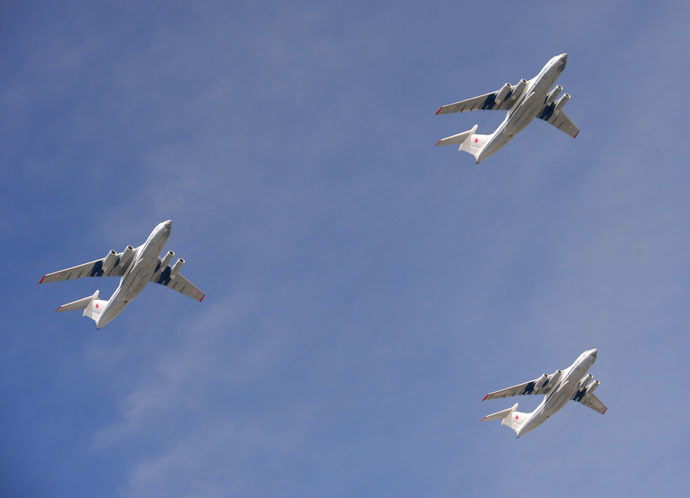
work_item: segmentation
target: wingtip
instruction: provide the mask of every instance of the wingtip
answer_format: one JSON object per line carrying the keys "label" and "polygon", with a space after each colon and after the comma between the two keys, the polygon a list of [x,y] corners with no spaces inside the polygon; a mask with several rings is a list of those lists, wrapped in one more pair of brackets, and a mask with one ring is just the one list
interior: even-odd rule
{"label": "wingtip", "polygon": [[56,312],[59,312],[62,307],[63,306],[59,306],[56,310]]}
{"label": "wingtip", "polygon": [[443,108],[444,107],[440,107],[436,112],[435,115],[438,115],[441,111]]}
{"label": "wingtip", "polygon": [[202,302],[204,300],[205,296],[205,294],[200,298],[199,302]]}
{"label": "wingtip", "polygon": [[480,423],[485,421],[486,417],[485,415],[481,420]]}
{"label": "wingtip", "polygon": [[575,139],[579,134],[579,129],[573,137]]}
{"label": "wingtip", "polygon": [[39,284],[41,284],[44,280],[46,275],[45,275],[40,279]]}
{"label": "wingtip", "polygon": [[603,416],[606,412],[607,410],[607,407],[602,413]]}
{"label": "wingtip", "polygon": [[484,396],[482,400],[483,401],[485,401],[487,399],[488,395],[488,394]]}
{"label": "wingtip", "polygon": [[435,144],[435,146],[437,146],[442,142],[442,138],[441,140],[438,140]]}

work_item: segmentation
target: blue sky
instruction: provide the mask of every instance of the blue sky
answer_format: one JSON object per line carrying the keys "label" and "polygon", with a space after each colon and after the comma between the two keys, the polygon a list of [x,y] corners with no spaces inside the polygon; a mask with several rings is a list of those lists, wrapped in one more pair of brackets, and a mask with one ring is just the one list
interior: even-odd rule
{"label": "blue sky", "polygon": [[[0,6],[0,125],[3,345],[0,355],[0,484],[3,496],[231,497],[682,496],[690,494],[688,413],[690,251],[686,90],[689,7],[683,2],[632,5],[628,2],[457,3],[221,2],[63,3],[59,6],[17,2]],[[100,291],[107,298],[118,282],[92,279],[38,286],[41,275],[143,242],[158,221],[174,219],[169,247],[186,260],[185,274],[208,294],[202,304],[153,285],[102,331],[77,313],[54,314],[56,306]],[[505,148],[477,167],[469,155],[433,145],[438,139],[478,125],[488,134],[503,116],[486,113],[434,116],[437,107],[534,76],[551,56],[568,51],[568,67],[559,81],[573,97],[565,109],[582,131],[576,141],[541,122],[534,123]],[[481,403],[484,394],[569,365],[583,350],[595,347],[601,352],[592,372],[602,382],[597,394],[610,408],[604,417],[572,402],[540,429],[519,440],[498,424],[479,424],[481,416],[510,406],[512,399]],[[540,399],[518,398],[522,412],[533,409]]]}

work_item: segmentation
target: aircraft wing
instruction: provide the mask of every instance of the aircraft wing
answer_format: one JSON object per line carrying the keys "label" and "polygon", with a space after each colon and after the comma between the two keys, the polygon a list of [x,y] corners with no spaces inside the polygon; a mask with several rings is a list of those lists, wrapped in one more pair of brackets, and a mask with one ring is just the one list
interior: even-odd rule
{"label": "aircraft wing", "polygon": [[603,415],[607,411],[607,407],[592,393],[587,393],[578,401],[589,408]]}
{"label": "aircraft wing", "polygon": [[580,130],[577,126],[575,126],[568,116],[563,111],[553,112],[553,103],[549,106],[546,106],[544,110],[538,116],[538,118],[543,120],[565,133],[573,138],[577,136]]}
{"label": "aircraft wing", "polygon": [[127,265],[123,264],[119,264],[121,260],[122,254],[112,251],[104,258],[44,275],[39,283],[45,283],[90,277],[113,276],[122,277],[127,269]]}
{"label": "aircraft wing", "polygon": [[499,104],[495,103],[500,90],[493,92],[476,97],[440,107],[436,114],[445,114],[465,112],[477,110],[497,110],[508,111],[514,102],[514,99],[509,92]]}
{"label": "aircraft wing", "polygon": [[203,292],[180,273],[173,276],[171,273],[172,269],[170,266],[166,266],[166,268],[161,271],[156,271],[150,280],[155,283],[165,286],[182,294],[200,302],[204,299],[206,293]]}
{"label": "aircraft wing", "polygon": [[554,373],[549,375],[545,374],[538,378],[533,380],[497,391],[487,394],[482,400],[495,399],[511,397],[521,395],[534,395],[545,394],[550,390],[561,375],[561,371],[557,371]]}

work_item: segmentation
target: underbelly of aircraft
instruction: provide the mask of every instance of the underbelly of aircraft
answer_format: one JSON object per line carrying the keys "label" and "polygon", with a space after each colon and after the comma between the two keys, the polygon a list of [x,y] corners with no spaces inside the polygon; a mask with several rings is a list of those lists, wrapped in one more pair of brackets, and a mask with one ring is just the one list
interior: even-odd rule
{"label": "underbelly of aircraft", "polygon": [[533,103],[537,100],[534,94],[531,94],[522,105],[507,121],[504,125],[497,130],[491,140],[480,153],[482,161],[503,147],[516,135],[531,123],[536,116],[537,106]]}
{"label": "underbelly of aircraft", "polygon": [[138,261],[126,277],[122,284],[118,297],[125,305],[127,304],[142,292],[149,281],[149,277],[153,274],[153,266],[143,259]]}
{"label": "underbelly of aircraft", "polygon": [[504,132],[512,138],[529,125],[536,116],[537,114],[537,106],[527,102],[524,107],[520,109],[513,115],[511,119],[506,125]]}

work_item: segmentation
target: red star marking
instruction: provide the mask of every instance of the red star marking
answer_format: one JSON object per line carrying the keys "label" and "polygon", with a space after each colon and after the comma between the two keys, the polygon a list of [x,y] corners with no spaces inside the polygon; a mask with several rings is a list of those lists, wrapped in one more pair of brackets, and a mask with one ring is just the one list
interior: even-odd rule
{"label": "red star marking", "polygon": [[477,143],[478,143],[478,138],[475,138],[474,142]]}
{"label": "red star marking", "polygon": [[97,310],[99,308],[99,304],[97,302],[95,306],[96,308]]}
{"label": "red star marking", "polygon": [[518,415],[516,415],[515,417],[516,421],[518,419]]}

